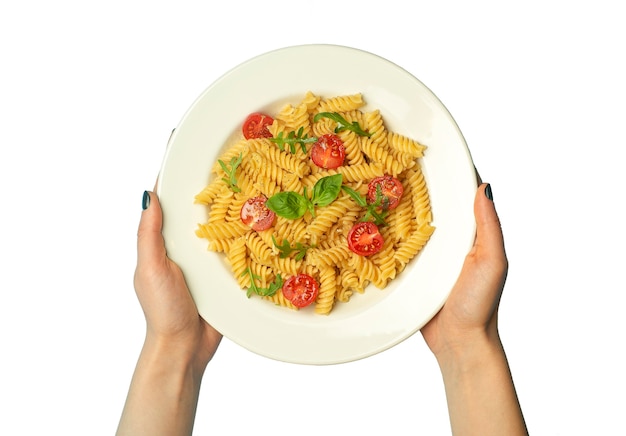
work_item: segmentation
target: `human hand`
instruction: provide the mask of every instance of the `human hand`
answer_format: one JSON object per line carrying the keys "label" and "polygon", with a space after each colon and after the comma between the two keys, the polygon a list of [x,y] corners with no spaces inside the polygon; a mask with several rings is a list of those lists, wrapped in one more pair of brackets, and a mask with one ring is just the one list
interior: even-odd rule
{"label": "human hand", "polygon": [[499,304],[508,271],[508,263],[499,219],[492,200],[490,185],[482,183],[477,189],[474,205],[474,213],[476,221],[476,238],[472,248],[466,257],[460,274],[444,306],[421,331],[427,344],[437,359],[443,376],[453,434],[489,436],[496,435],[527,436],[528,432],[514,386],[511,373],[499,335],[497,321]]}
{"label": "human hand", "polygon": [[192,298],[180,268],[168,258],[162,234],[162,211],[157,195],[148,191],[144,194],[143,209],[138,231],[137,252],[137,265],[134,278],[135,290],[144,313],[147,325],[146,342],[158,344],[192,359],[202,370],[213,356],[220,342],[222,336],[200,317],[196,306]]}
{"label": "human hand", "polygon": [[476,345],[477,342],[499,344],[497,325],[498,306],[508,271],[508,265],[500,223],[491,195],[491,187],[487,184],[480,184],[475,195],[474,210],[477,229],[474,245],[466,257],[460,274],[444,306],[434,318],[420,330],[428,346],[438,359],[449,354],[454,355]]}
{"label": "human hand", "polygon": [[207,365],[220,343],[222,335],[201,318],[179,267],[168,258],[162,234],[162,212],[158,198],[154,193],[145,191],[143,199],[143,210],[138,230],[137,251],[137,264],[134,279],[135,289],[146,319],[146,337],[133,376],[117,431],[117,436],[146,434],[153,435],[192,434],[201,381]]}

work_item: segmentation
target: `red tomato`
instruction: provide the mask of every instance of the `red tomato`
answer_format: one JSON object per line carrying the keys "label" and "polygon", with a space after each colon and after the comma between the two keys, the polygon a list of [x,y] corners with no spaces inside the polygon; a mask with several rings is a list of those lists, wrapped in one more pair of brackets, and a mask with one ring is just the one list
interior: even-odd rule
{"label": "red tomato", "polygon": [[403,193],[403,185],[398,179],[390,175],[386,175],[384,176],[376,177],[369,183],[368,188],[367,199],[370,204],[376,202],[377,186],[381,186],[381,194],[383,195],[382,208],[385,210],[391,210],[397,207],[398,204]]}
{"label": "red tomato", "polygon": [[309,275],[302,273],[291,277],[284,282],[282,290],[284,297],[290,301],[295,307],[305,307],[315,301],[319,292],[319,286],[316,280]]}
{"label": "red tomato", "polygon": [[345,157],[345,148],[341,139],[337,135],[331,134],[325,134],[318,138],[317,142],[313,146],[311,152],[311,157],[314,163],[319,167],[327,169],[333,169],[342,165]]}
{"label": "red tomato", "polygon": [[384,241],[377,226],[372,222],[359,222],[354,225],[348,233],[347,237],[349,249],[359,255],[366,256],[373,255],[382,249]]}
{"label": "red tomato", "polygon": [[267,115],[260,113],[256,112],[249,115],[244,122],[242,128],[243,134],[246,139],[263,138],[271,138],[272,135],[266,126],[273,124],[273,118]]}
{"label": "red tomato", "polygon": [[267,198],[262,195],[248,199],[241,208],[240,215],[242,222],[258,232],[270,228],[273,224],[276,216],[274,212],[269,209],[266,205]]}

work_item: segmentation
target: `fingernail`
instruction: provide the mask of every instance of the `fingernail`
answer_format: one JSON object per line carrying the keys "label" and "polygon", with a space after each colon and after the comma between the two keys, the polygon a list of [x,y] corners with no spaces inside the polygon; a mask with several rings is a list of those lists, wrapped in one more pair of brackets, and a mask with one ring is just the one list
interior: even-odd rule
{"label": "fingernail", "polygon": [[150,195],[148,191],[144,191],[142,201],[142,209],[145,210],[149,207],[150,203]]}
{"label": "fingernail", "polygon": [[493,201],[493,196],[491,186],[490,184],[487,184],[484,191],[486,196],[489,200]]}

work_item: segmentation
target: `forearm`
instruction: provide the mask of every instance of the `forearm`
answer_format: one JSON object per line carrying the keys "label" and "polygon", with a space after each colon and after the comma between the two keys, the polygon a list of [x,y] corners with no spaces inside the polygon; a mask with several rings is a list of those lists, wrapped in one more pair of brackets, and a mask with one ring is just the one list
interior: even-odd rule
{"label": "forearm", "polygon": [[181,353],[177,350],[172,350],[170,345],[146,340],[135,369],[117,432],[117,436],[130,435],[190,435],[192,432],[201,381],[205,365],[195,363],[191,353]]}
{"label": "forearm", "polygon": [[528,434],[515,390],[506,356],[499,340],[484,339],[470,347],[437,357],[444,381],[449,410],[452,432],[456,436],[478,435],[482,436],[499,435],[515,436]]}

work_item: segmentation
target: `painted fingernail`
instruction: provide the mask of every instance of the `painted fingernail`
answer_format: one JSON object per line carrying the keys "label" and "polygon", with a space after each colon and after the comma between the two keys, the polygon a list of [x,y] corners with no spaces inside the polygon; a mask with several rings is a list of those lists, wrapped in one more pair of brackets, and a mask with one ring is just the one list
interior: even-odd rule
{"label": "painted fingernail", "polygon": [[491,186],[490,184],[487,184],[484,191],[486,196],[489,200],[493,201],[493,196]]}
{"label": "painted fingernail", "polygon": [[148,191],[144,191],[143,197],[142,200],[142,209],[145,210],[149,207],[150,203],[150,195]]}

